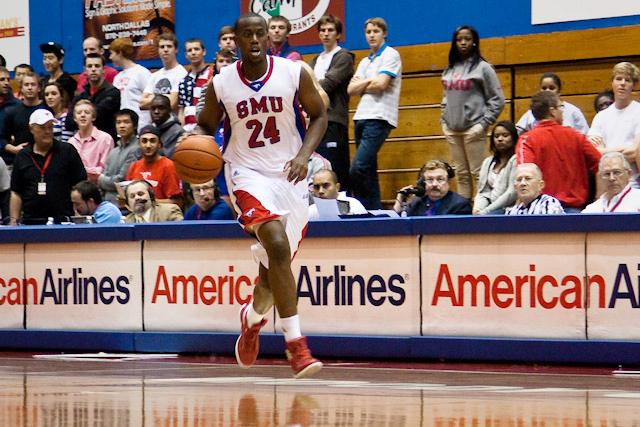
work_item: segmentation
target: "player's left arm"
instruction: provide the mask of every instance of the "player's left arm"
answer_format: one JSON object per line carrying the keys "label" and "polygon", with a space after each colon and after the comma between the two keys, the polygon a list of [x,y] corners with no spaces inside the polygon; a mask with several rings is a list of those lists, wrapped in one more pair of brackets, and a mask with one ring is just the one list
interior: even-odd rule
{"label": "player's left arm", "polygon": [[327,124],[327,115],[326,108],[318,92],[315,88],[312,80],[308,72],[303,68],[301,68],[299,91],[299,100],[303,108],[309,117],[309,125],[302,145],[296,157],[286,163],[285,169],[288,173],[288,180],[297,183],[306,178],[309,158],[319,144],[326,130]]}

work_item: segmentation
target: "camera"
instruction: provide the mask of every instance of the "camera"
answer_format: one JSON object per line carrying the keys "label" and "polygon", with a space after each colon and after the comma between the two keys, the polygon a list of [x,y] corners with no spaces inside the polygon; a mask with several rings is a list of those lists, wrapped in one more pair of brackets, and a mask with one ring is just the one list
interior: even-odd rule
{"label": "camera", "polygon": [[425,182],[423,177],[422,177],[415,183],[417,184],[413,187],[399,191],[398,193],[403,195],[405,196],[414,195],[418,197],[422,197],[426,194],[426,189]]}

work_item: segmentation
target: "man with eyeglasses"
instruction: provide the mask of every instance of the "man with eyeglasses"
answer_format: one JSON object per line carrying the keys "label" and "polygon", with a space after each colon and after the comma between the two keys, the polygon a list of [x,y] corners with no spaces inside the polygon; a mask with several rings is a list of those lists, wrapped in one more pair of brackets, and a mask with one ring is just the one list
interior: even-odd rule
{"label": "man with eyeglasses", "polygon": [[406,211],[406,216],[463,215],[472,214],[472,208],[469,200],[463,197],[456,192],[450,191],[449,182],[455,175],[454,171],[448,163],[438,160],[430,160],[421,169],[418,182],[415,188],[419,190],[424,187],[424,195],[417,194],[410,202],[406,203],[406,198],[408,194],[406,191],[407,187],[398,192],[398,197],[394,206],[394,210],[403,215]]}
{"label": "man with eyeglasses", "polygon": [[185,214],[184,219],[187,220],[233,220],[234,216],[228,204],[220,198],[218,189],[213,180],[211,180],[203,184],[192,184],[191,187],[195,204],[190,207]]}
{"label": "man with eyeglasses", "polygon": [[632,168],[622,152],[608,152],[603,155],[599,163],[599,171],[598,176],[601,182],[602,187],[605,191],[600,198],[586,207],[582,212],[585,213],[607,213],[630,212],[640,212],[640,189],[631,188],[630,180],[632,173]]}
{"label": "man with eyeglasses", "polygon": [[538,123],[536,127],[520,136],[516,150],[516,158],[517,164],[534,163],[540,168],[545,179],[545,193],[558,199],[561,203],[566,213],[577,213],[581,211],[587,202],[589,194],[589,171],[596,174],[601,154],[589,141],[584,135],[572,128],[562,126],[563,116],[563,111],[559,97],[554,93],[547,91],[540,91],[531,98],[531,111]]}

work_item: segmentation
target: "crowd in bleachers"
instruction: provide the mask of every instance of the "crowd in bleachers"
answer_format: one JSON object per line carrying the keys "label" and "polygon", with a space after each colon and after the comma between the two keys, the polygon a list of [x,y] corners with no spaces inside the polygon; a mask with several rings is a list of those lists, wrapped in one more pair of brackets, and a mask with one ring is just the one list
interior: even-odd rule
{"label": "crowd in bleachers", "polygon": [[[181,181],[171,159],[180,142],[195,129],[209,82],[220,69],[242,58],[235,47],[233,26],[221,27],[214,64],[205,63],[206,47],[201,39],[191,38],[181,46],[173,33],[163,33],[154,41],[163,67],[153,72],[136,63],[133,42],[127,38],[114,39],[105,53],[102,42],[91,36],[83,41],[84,70],[77,78],[64,71],[65,48],[53,40],[39,45],[46,74],[38,77],[30,64],[17,64],[12,73],[0,62],[0,213],[3,224],[40,224],[72,221],[127,222],[204,219],[233,219],[235,215],[223,173],[204,184],[190,185]],[[442,74],[443,96],[441,127],[449,146],[452,163],[426,158],[416,183],[399,189],[393,210],[404,216],[456,214],[541,214],[573,212],[639,212],[640,204],[637,161],[640,136],[640,105],[631,94],[640,77],[637,66],[623,61],[612,69],[611,88],[599,93],[593,102],[597,113],[590,127],[580,109],[561,98],[562,83],[558,74],[546,73],[540,77],[539,92],[532,97],[530,109],[516,122],[498,120],[506,102],[495,70],[481,55],[480,38],[475,28],[465,25],[453,31],[447,67]],[[344,27],[335,16],[323,16],[316,25],[323,51],[311,60],[309,69],[328,108],[328,128],[309,164],[309,189],[317,199],[336,199],[342,214],[357,214],[383,208],[377,173],[377,152],[397,125],[403,62],[398,51],[386,44],[387,24],[382,18],[369,18],[364,24],[364,35],[370,51],[357,65],[353,54],[339,45]],[[302,57],[287,41],[292,26],[285,17],[275,16],[268,22],[269,54],[302,62]],[[354,117],[355,155],[349,160],[349,96],[359,98]],[[224,129],[220,126],[214,139],[222,147]],[[188,67],[181,65],[177,54],[182,46]],[[457,192],[450,191],[451,180],[456,179]],[[312,217],[318,218],[319,208],[311,207]]]}

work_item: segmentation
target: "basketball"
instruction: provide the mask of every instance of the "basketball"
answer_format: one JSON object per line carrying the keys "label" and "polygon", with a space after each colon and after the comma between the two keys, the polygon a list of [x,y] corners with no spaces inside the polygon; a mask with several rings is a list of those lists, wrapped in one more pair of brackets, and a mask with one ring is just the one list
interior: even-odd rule
{"label": "basketball", "polygon": [[223,161],[221,153],[213,137],[202,135],[189,135],[179,145],[174,153],[173,160],[176,170],[181,179],[191,184],[201,184],[213,179],[218,175],[223,165]]}

